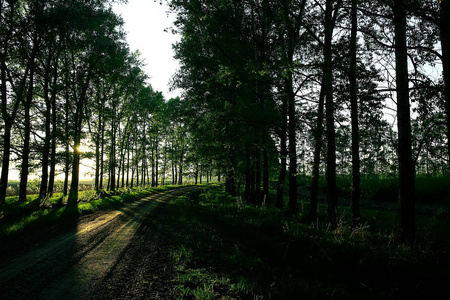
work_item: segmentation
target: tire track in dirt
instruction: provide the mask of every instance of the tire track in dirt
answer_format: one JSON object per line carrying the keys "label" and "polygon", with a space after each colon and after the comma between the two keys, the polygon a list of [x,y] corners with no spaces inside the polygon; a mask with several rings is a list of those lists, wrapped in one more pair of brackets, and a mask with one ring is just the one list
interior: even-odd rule
{"label": "tire track in dirt", "polygon": [[140,225],[143,221],[159,203],[167,201],[196,187],[183,187],[177,189],[164,192],[146,197],[131,203],[118,210],[107,212],[92,220],[75,224],[73,229],[68,232],[56,237],[45,244],[29,251],[9,261],[0,263],[0,299],[19,299],[40,298],[44,299],[83,298],[87,296],[86,292],[93,289],[101,282],[108,272],[118,261]]}

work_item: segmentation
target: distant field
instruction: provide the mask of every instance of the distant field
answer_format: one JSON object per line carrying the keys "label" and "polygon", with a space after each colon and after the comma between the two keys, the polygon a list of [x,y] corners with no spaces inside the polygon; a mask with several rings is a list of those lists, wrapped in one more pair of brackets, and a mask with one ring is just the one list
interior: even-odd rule
{"label": "distant field", "polygon": [[[20,182],[19,180],[8,180],[7,196],[14,196],[18,195]],[[40,185],[40,180],[32,180],[28,182],[27,193],[30,195],[39,193]],[[87,190],[91,189],[94,184],[94,179],[84,179],[79,181],[79,190]],[[64,181],[60,180],[56,180],[54,184],[54,192],[62,192],[64,185]],[[69,180],[69,188],[71,182]]]}

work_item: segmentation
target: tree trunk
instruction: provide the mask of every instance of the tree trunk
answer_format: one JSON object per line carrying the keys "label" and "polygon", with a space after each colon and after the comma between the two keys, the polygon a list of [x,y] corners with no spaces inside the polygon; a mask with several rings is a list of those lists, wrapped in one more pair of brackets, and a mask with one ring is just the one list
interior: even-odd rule
{"label": "tree trunk", "polygon": [[[449,1],[441,1],[440,8],[440,32],[442,52],[443,69],[443,73],[445,89],[445,104],[447,119],[446,118],[447,132],[447,141],[450,141],[450,17],[449,19],[450,11],[450,5]],[[450,142],[447,142],[447,148],[448,156],[447,169],[448,191],[448,195],[447,199],[449,207],[448,208],[447,220],[448,238],[448,247],[450,250]]]}
{"label": "tree trunk", "polygon": [[95,140],[95,171],[94,184],[95,190],[99,190],[100,174],[100,145],[101,133],[100,135],[102,119],[101,112],[98,118],[98,127]]}
{"label": "tree trunk", "polygon": [[105,133],[104,122],[106,122],[102,119],[101,131],[100,148],[101,148],[100,155],[100,170],[99,174],[100,178],[99,179],[99,189],[102,190],[103,188],[104,167],[104,147],[105,149],[104,140],[104,131]]}
{"label": "tree trunk", "polygon": [[414,168],[412,156],[410,105],[409,100],[407,55],[406,34],[406,13],[404,0],[399,0],[394,2],[393,13],[394,11],[395,39],[395,52],[396,74],[397,96],[398,137],[399,176],[399,192],[398,196],[399,212],[399,228],[398,237],[400,241],[409,244],[414,244],[416,227],[415,222],[414,183]]}
{"label": "tree trunk", "polygon": [[179,168],[179,176],[178,185],[182,185],[183,183],[182,175],[183,169],[182,163],[180,163]]}
{"label": "tree trunk", "polygon": [[10,122],[5,122],[4,134],[3,139],[4,150],[3,151],[2,170],[0,184],[0,203],[5,205],[6,201],[6,191],[8,183],[9,167],[9,161],[11,150],[11,127],[12,125],[8,123]]}
{"label": "tree trunk", "polygon": [[325,19],[324,55],[324,78],[325,88],[326,122],[327,144],[327,170],[326,174],[327,180],[328,221],[332,227],[337,227],[337,199],[336,176],[336,148],[335,135],[334,114],[333,91],[332,57],[332,35],[333,31],[332,16],[333,9],[332,4],[332,0],[326,0]]}
{"label": "tree trunk", "polygon": [[282,102],[282,109],[281,113],[282,121],[280,135],[280,171],[278,181],[277,189],[276,208],[283,208],[283,200],[285,184],[286,171],[287,153],[287,134],[286,136],[287,130],[287,101],[286,97],[283,97]]}
{"label": "tree trunk", "polygon": [[[52,114],[52,125],[51,144],[50,167],[50,171],[48,189],[48,195],[51,196],[53,195],[54,186],[54,182],[56,174],[56,148],[57,128],[57,124],[56,101],[56,91],[53,91],[52,94],[51,98]],[[55,88],[56,84],[57,77],[55,73],[54,82],[54,86]]]}
{"label": "tree trunk", "polygon": [[314,149],[314,157],[312,175],[311,191],[310,202],[310,210],[309,217],[314,226],[318,227],[318,193],[320,173],[320,165],[322,146],[323,123],[324,115],[324,111],[325,93],[324,82],[322,79],[322,86],[320,91],[318,107],[317,121],[317,125],[314,131],[315,146]]}
{"label": "tree trunk", "polygon": [[72,172],[72,178],[71,183],[68,200],[68,206],[76,206],[78,201],[79,172],[80,156],[81,129],[82,110],[83,110],[82,104],[78,103],[77,104],[74,123],[74,144],[73,149]]}
{"label": "tree trunk", "polygon": [[49,57],[47,61],[44,78],[44,97],[46,109],[45,116],[45,133],[43,149],[42,155],[43,155],[42,159],[41,178],[41,182],[39,196],[41,199],[46,197],[47,192],[48,174],[49,157],[50,147],[51,134],[50,130],[51,116],[52,118],[51,111],[51,103],[49,93],[50,70],[50,66],[51,58]]}
{"label": "tree trunk", "polygon": [[30,70],[29,84],[28,91],[26,97],[23,102],[24,110],[24,142],[22,156],[22,161],[20,177],[19,197],[19,201],[24,202],[26,201],[27,189],[29,166],[30,142],[31,128],[31,123],[30,110],[33,98],[34,86],[34,58]]}
{"label": "tree trunk", "polygon": [[[295,98],[293,82],[293,72],[291,68],[289,68],[288,73],[285,79],[285,86],[288,99],[288,113],[289,121],[288,126],[289,148],[289,210],[293,213],[297,212],[298,208],[297,199],[297,173],[296,132],[296,115]],[[288,48],[287,59],[289,66],[293,62],[294,52],[294,41],[293,43],[294,35],[293,28],[289,28]]]}
{"label": "tree trunk", "polygon": [[357,86],[356,64],[357,60],[357,0],[352,0],[351,21],[350,57],[351,57],[349,77],[350,83],[351,120],[352,138],[352,186],[351,197],[352,219],[352,227],[355,228],[359,226],[360,222],[360,165],[359,142],[359,130],[358,109]]}
{"label": "tree trunk", "polygon": [[[113,191],[116,189],[115,172],[115,167],[116,163],[115,158],[116,160],[116,153],[115,155],[116,149],[116,134],[115,121],[113,121],[111,125],[112,127],[112,138],[111,142],[110,159],[110,190]],[[115,114],[115,109],[114,111],[114,116]]]}
{"label": "tree trunk", "polygon": [[255,193],[254,195],[255,203],[259,205],[262,203],[261,190],[261,151],[260,147],[256,146],[255,146],[254,150],[255,158],[255,176],[254,180],[255,184]]}
{"label": "tree trunk", "polygon": [[68,192],[68,185],[69,169],[70,163],[69,142],[69,96],[66,89],[66,96],[65,94],[66,99],[65,104],[65,166],[64,171],[65,173],[63,191],[63,195],[66,196]]}
{"label": "tree trunk", "polygon": [[159,184],[158,180],[159,176],[159,144],[157,139],[155,139],[156,154],[155,161],[155,169],[156,167],[155,174],[155,186],[157,187]]}

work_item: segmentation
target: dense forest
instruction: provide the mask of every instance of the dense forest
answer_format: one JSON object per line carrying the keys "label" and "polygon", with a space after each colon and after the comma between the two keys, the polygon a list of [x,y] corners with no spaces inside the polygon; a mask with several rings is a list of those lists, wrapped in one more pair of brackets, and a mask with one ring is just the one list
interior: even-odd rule
{"label": "dense forest", "polygon": [[[398,178],[399,225],[398,237],[401,242],[414,243],[416,229],[414,184],[416,175],[447,176],[449,171],[450,104],[449,1],[425,0],[375,1],[340,0],[253,0],[243,1],[221,0],[167,1],[178,19],[171,29],[183,38],[174,46],[175,54],[181,65],[170,84],[183,90],[182,97],[168,100],[149,86],[138,51],[133,54],[127,46],[121,18],[112,11],[109,1],[54,0],[50,1],[11,0],[0,3],[1,124],[2,168],[0,187],[0,202],[5,203],[9,172],[13,166],[20,169],[20,199],[26,199],[29,174],[40,176],[40,197],[52,195],[56,176],[64,176],[64,192],[72,204],[77,202],[81,159],[91,159],[94,163],[92,172],[97,190],[169,183],[183,184],[186,177],[197,184],[205,173],[207,178],[224,178],[226,189],[231,195],[241,195],[248,203],[259,205],[270,203],[295,213],[300,209],[297,188],[300,175],[310,175],[311,185],[309,220],[317,224],[319,178],[325,175],[329,225],[334,228],[338,222],[338,176],[351,175],[352,227],[360,226],[361,177],[390,176]],[[276,199],[270,199],[269,191],[276,188]]]}
{"label": "dense forest", "polygon": [[414,182],[417,175],[446,176],[448,172],[448,123],[449,103],[448,52],[449,26],[447,18],[448,1],[278,1],[256,1],[170,1],[177,14],[176,28],[183,38],[176,46],[176,56],[182,64],[174,79],[174,85],[184,90],[183,103],[191,115],[186,123],[197,152],[204,158],[211,156],[225,175],[228,193],[236,194],[243,185],[245,199],[256,204],[267,202],[272,178],[277,178],[276,207],[282,207],[285,187],[289,190],[288,208],[294,212],[298,210],[297,179],[299,174],[312,174],[309,216],[314,225],[317,219],[317,199],[319,175],[325,175],[329,225],[338,225],[336,176],[351,175],[352,226],[358,226],[360,221],[361,176],[398,176],[399,227],[398,236],[401,241],[413,243],[415,235],[415,207]]}

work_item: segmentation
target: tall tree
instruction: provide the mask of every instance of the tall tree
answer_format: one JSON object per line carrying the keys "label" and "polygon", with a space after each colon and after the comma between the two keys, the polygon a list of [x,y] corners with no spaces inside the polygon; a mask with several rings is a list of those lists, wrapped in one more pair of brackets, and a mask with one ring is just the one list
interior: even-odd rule
{"label": "tall tree", "polygon": [[359,133],[358,107],[357,82],[356,66],[357,64],[357,30],[358,26],[357,17],[357,0],[351,0],[351,27],[350,50],[350,68],[349,72],[350,88],[351,116],[352,142],[352,189],[351,196],[352,218],[352,227],[358,227],[360,220],[360,210],[359,206],[360,198],[360,166]]}
{"label": "tall tree", "polygon": [[[325,4],[324,45],[323,51],[324,55],[323,71],[325,95],[326,119],[327,154],[327,169],[326,173],[327,181],[328,220],[329,223],[333,226],[337,226],[337,198],[336,175],[336,149],[334,115],[333,90],[333,69],[332,50],[333,20],[333,0],[327,0]],[[335,12],[337,15],[337,6]]]}
{"label": "tall tree", "polygon": [[416,226],[415,221],[414,184],[415,171],[412,158],[411,131],[411,124],[409,94],[408,67],[408,62],[406,26],[407,22],[406,15],[405,0],[394,1],[393,6],[395,33],[395,55],[396,75],[398,131],[398,146],[399,168],[399,190],[398,201],[400,213],[398,238],[403,242],[413,244],[415,239]]}

